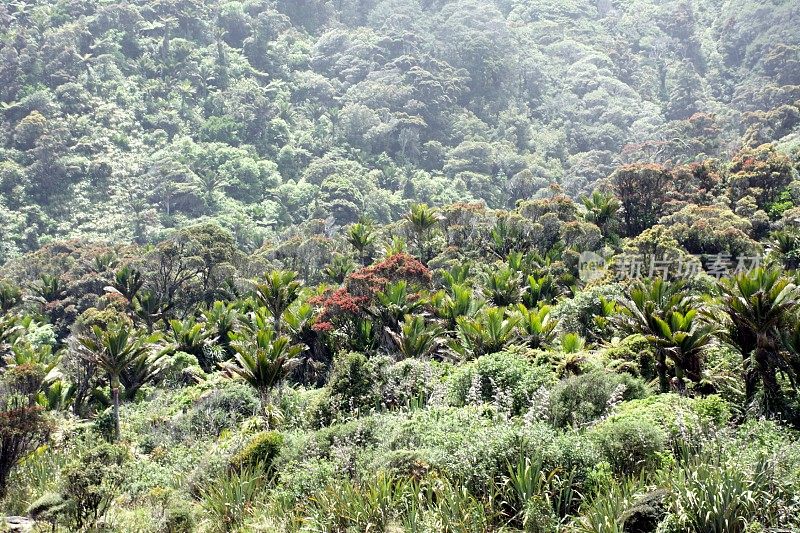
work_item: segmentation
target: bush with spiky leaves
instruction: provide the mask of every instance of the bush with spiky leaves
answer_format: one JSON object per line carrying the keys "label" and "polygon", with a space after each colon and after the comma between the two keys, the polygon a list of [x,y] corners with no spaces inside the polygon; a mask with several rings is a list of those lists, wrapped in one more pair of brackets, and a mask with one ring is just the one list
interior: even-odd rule
{"label": "bush with spiky leaves", "polygon": [[749,272],[741,273],[720,285],[722,293],[722,308],[730,318],[732,324],[725,338],[740,351],[744,362],[746,403],[752,405],[759,390],[761,394],[760,406],[764,413],[773,415],[785,408],[784,392],[778,378],[778,373],[787,374],[792,387],[796,388],[797,371],[800,367],[800,359],[781,345],[779,332],[796,319],[795,314],[800,302],[800,288],[778,269],[759,269]]}

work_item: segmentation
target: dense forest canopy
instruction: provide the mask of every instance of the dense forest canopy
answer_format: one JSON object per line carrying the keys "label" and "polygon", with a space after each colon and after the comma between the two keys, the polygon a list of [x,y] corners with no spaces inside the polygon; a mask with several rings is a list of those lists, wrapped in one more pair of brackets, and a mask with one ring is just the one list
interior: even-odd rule
{"label": "dense forest canopy", "polygon": [[367,215],[380,224],[399,219],[412,201],[441,205],[459,201],[481,201],[493,208],[513,207],[518,200],[545,195],[553,183],[572,196],[590,192],[619,165],[646,162],[673,165],[731,156],[742,147],[783,140],[782,151],[795,152],[800,92],[800,36],[796,1],[709,1],[379,0],[112,1],[16,1],[0,5],[0,102],[0,223],[3,229],[0,263],[55,239],[78,237],[141,243],[157,241],[169,230],[199,219],[217,220],[245,250],[254,250],[314,217],[340,227]]}
{"label": "dense forest canopy", "polygon": [[18,0],[0,7],[0,531],[510,533],[756,533],[800,531],[800,5],[796,1],[704,0],[265,0],[218,2],[211,0]]}

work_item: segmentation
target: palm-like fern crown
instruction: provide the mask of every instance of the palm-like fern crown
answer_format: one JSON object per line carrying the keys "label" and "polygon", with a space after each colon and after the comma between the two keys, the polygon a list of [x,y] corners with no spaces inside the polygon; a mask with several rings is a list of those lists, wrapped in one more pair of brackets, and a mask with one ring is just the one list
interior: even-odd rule
{"label": "palm-like fern crown", "polygon": [[453,327],[457,318],[461,316],[465,316],[469,317],[473,316],[485,305],[485,301],[475,295],[473,290],[465,285],[458,283],[453,283],[450,287],[449,291],[442,291],[436,294],[433,304],[437,315],[448,320]]}
{"label": "palm-like fern crown", "polygon": [[419,315],[406,315],[398,333],[390,332],[390,335],[396,344],[401,354],[407,358],[419,358],[429,356],[436,352],[441,343],[440,337],[442,333],[441,329],[437,325],[427,324],[424,317]]}
{"label": "palm-like fern crown", "polygon": [[6,366],[15,366],[30,365],[41,369],[45,376],[55,369],[61,359],[60,354],[54,353],[51,346],[46,344],[36,346],[21,338],[11,344],[10,353],[5,359]]}
{"label": "palm-like fern crown", "polygon": [[609,221],[620,209],[620,204],[618,200],[611,195],[606,195],[599,191],[594,191],[591,197],[583,197],[581,200],[586,210],[585,218],[587,221],[595,223],[601,226]]}
{"label": "palm-like fern crown", "polygon": [[412,205],[410,211],[405,218],[409,222],[416,233],[425,233],[435,226],[439,219],[437,210],[430,207],[426,204],[422,203]]}
{"label": "palm-like fern crown", "polygon": [[506,266],[502,266],[487,273],[485,277],[485,290],[487,299],[491,300],[495,305],[502,306],[506,306],[514,304],[518,302],[522,296],[524,289],[522,286],[521,274],[515,270]]}
{"label": "palm-like fern crown", "polygon": [[121,323],[111,323],[104,329],[99,326],[92,327],[93,335],[80,337],[79,342],[88,351],[87,355],[114,379],[118,378],[128,367],[136,363],[138,359],[147,359],[151,353],[152,346],[159,342],[160,338],[158,334],[147,336],[138,331],[132,330],[128,325]]}
{"label": "palm-like fern crown", "polygon": [[471,356],[475,357],[500,351],[507,345],[514,340],[517,334],[516,329],[519,319],[518,315],[509,314],[505,308],[490,307],[483,309],[473,317],[462,316],[457,318],[458,333],[459,339]]}
{"label": "palm-like fern crown", "polygon": [[735,326],[749,330],[754,333],[762,332],[779,325],[785,316],[800,303],[800,289],[777,269],[763,269],[759,268],[751,273],[743,273],[722,284],[722,288],[724,304]]}
{"label": "palm-like fern crown", "polygon": [[274,316],[280,316],[299,296],[303,285],[300,281],[296,280],[297,273],[289,270],[275,270],[271,272],[264,274],[264,281],[255,284],[256,296],[260,303],[266,307]]}
{"label": "palm-like fern crown", "polygon": [[235,352],[234,361],[228,362],[223,365],[229,372],[240,377],[264,395],[280,383],[299,362],[297,357],[303,349],[302,345],[292,345],[288,337],[276,335],[275,331],[270,328],[261,328],[253,335],[246,333],[235,335],[232,345]]}
{"label": "palm-like fern crown", "polygon": [[362,252],[374,242],[375,238],[375,233],[372,227],[368,224],[360,222],[356,222],[349,227],[347,234],[348,241],[354,248],[360,252]]}
{"label": "palm-like fern crown", "polygon": [[719,329],[711,320],[705,320],[707,313],[702,313],[703,309],[699,302],[688,293],[684,281],[668,282],[658,278],[648,282],[640,282],[631,289],[629,298],[622,301],[623,314],[621,318],[622,325],[630,331],[642,334],[656,342],[686,356],[694,354],[709,344]]}
{"label": "palm-like fern crown", "polygon": [[726,340],[738,348],[744,354],[750,354],[760,342],[764,346],[777,344],[777,330],[792,314],[800,302],[800,289],[776,269],[764,269],[760,268],[748,273],[743,273],[721,283],[722,302],[723,308],[730,318],[731,326],[725,336]]}

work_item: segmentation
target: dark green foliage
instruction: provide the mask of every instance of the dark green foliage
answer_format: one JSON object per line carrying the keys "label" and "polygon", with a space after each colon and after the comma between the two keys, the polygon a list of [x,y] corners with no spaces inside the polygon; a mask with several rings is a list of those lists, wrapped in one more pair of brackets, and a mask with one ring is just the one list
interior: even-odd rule
{"label": "dark green foliage", "polygon": [[235,427],[239,423],[246,418],[256,415],[260,409],[260,401],[253,389],[243,383],[227,382],[207,392],[196,404],[192,406],[182,419],[181,425],[185,425],[186,434],[211,435],[218,435],[223,429]]}
{"label": "dark green foliage", "polygon": [[195,530],[196,526],[196,520],[189,505],[185,503],[181,502],[170,505],[165,512],[165,530],[169,533],[189,533]]}
{"label": "dark green foliage", "polygon": [[778,337],[780,328],[793,318],[800,300],[800,289],[778,269],[757,269],[752,272],[740,274],[722,285],[723,307],[730,317],[732,324],[728,338],[742,355],[745,369],[746,401],[752,406],[757,393],[761,392],[760,408],[768,414],[775,414],[785,407],[784,394],[778,380],[778,372],[786,373],[789,377],[791,386],[796,389],[796,377],[800,362],[797,357],[798,353],[792,350],[781,350]]}
{"label": "dark green foliage", "polygon": [[424,406],[439,383],[443,374],[449,370],[448,366],[428,361],[422,361],[411,359],[406,359],[386,367],[382,385],[382,403],[388,408],[419,407]]}
{"label": "dark green foliage", "polygon": [[385,469],[390,476],[400,478],[408,478],[418,480],[423,478],[433,472],[434,468],[428,455],[425,450],[417,450],[399,449],[391,452],[382,457],[382,463],[381,467]]}
{"label": "dark green foliage", "polygon": [[27,398],[7,394],[2,389],[2,383],[0,383],[0,501],[7,495],[8,480],[12,470],[24,457],[40,445],[46,442],[53,427],[40,407],[31,405]]}
{"label": "dark green foliage", "polygon": [[473,402],[497,403],[499,408],[508,410],[513,414],[517,414],[527,406],[530,400],[541,387],[549,387],[555,379],[547,366],[538,365],[524,356],[514,353],[502,352],[483,356],[474,361],[460,367],[447,379],[452,402],[457,405]]}
{"label": "dark green foliage", "polygon": [[[800,399],[800,298],[796,268],[800,262],[800,46],[796,2],[681,0],[169,0],[165,1],[27,0],[0,4],[0,463],[0,516],[33,515],[39,529],[134,531],[334,531],[650,533],[800,531]],[[728,277],[674,269],[730,265]]]}
{"label": "dark green foliage", "polygon": [[8,311],[20,302],[22,297],[22,293],[21,289],[5,280],[0,280],[0,311],[4,313]]}
{"label": "dark green foliage", "polygon": [[636,474],[642,470],[651,469],[659,465],[659,454],[667,453],[668,445],[666,432],[660,427],[645,420],[611,420],[604,422],[595,427],[591,433],[592,437],[596,442],[605,460],[611,465],[615,472],[622,474]]}
{"label": "dark green foliage", "polygon": [[95,432],[103,438],[110,442],[112,442],[115,438],[115,422],[112,408],[108,408],[98,413],[97,413],[93,420],[92,425]]}
{"label": "dark green foliage", "polygon": [[252,437],[248,443],[232,457],[230,461],[231,467],[235,469],[259,467],[267,471],[271,466],[273,461],[279,452],[283,444],[283,437],[279,432],[270,431],[268,432],[261,432]]}
{"label": "dark green foliage", "polygon": [[557,427],[580,427],[588,424],[606,414],[610,413],[615,404],[627,400],[641,398],[647,395],[649,391],[643,382],[626,374],[613,374],[598,370],[581,375],[569,377],[561,381],[552,389],[550,405],[550,415],[553,422]]}
{"label": "dark green foliage", "polygon": [[[786,185],[791,167],[773,151],[754,147],[789,135],[798,121],[794,92],[797,42],[790,28],[791,10],[782,4],[762,13],[749,2],[737,2],[734,17],[712,3],[663,5],[647,1],[616,6],[606,2],[590,6],[469,0],[396,7],[373,1],[335,3],[282,1],[267,5],[229,1],[213,8],[201,1],[179,6],[107,6],[90,1],[77,7],[54,4],[46,15],[34,15],[31,7],[8,7],[9,35],[50,32],[47,40],[18,39],[4,47],[1,102],[7,123],[0,185],[3,224],[11,230],[0,257],[4,261],[57,235],[87,233],[104,237],[130,236],[141,243],[201,216],[216,219],[254,250],[272,233],[313,216],[329,217],[344,225],[367,214],[381,222],[401,217],[409,199],[418,205],[480,200],[492,207],[510,206],[544,192],[551,183],[561,183],[570,194],[597,193],[587,198],[586,219],[613,236],[616,219],[655,218],[669,191],[644,171],[661,163],[712,158],[739,144],[752,146],[727,169],[735,178],[734,202],[749,196],[762,211]],[[623,194],[623,210],[600,191],[616,160],[649,163],[636,167],[643,192]],[[499,230],[501,256],[526,232]],[[621,33],[619,25],[646,12],[647,28]],[[742,128],[732,128],[720,115],[741,113]],[[105,109],[125,120],[106,122]],[[386,31],[390,12],[401,17]],[[127,181],[126,170],[136,168],[135,180]],[[120,217],[102,217],[116,207]]]}
{"label": "dark green foliage", "polygon": [[623,533],[655,533],[659,524],[665,517],[667,513],[667,504],[668,492],[662,489],[657,489],[644,495],[636,501],[632,507],[627,510],[620,519],[623,525]]}
{"label": "dark green foliage", "polygon": [[199,365],[197,358],[190,354],[179,351],[174,354],[167,357],[164,363],[164,370],[162,375],[165,383],[174,386],[183,386],[193,384],[203,380],[206,374]]}
{"label": "dark green foliage", "polygon": [[335,360],[328,383],[331,394],[330,398],[332,410],[338,413],[347,413],[358,412],[367,413],[371,410],[379,407],[380,396],[379,383],[379,375],[375,363],[359,353],[340,354]]}
{"label": "dark green foliage", "polygon": [[619,344],[608,347],[604,352],[604,354],[616,370],[622,372],[627,372],[637,375],[647,382],[652,381],[656,376],[655,361],[655,351],[652,345],[644,336],[638,335],[632,335],[623,339]]}
{"label": "dark green foliage", "polygon": [[68,517],[75,528],[93,527],[107,511],[113,500],[121,489],[125,478],[122,466],[126,458],[126,450],[111,444],[98,444],[86,450],[65,469],[62,494],[68,501]]}

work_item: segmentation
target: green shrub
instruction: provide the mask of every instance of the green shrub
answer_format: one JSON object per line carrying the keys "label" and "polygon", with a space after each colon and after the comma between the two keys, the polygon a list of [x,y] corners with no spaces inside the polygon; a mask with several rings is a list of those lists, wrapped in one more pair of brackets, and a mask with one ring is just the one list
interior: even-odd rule
{"label": "green shrub", "polygon": [[279,452],[283,444],[284,438],[280,433],[273,431],[265,431],[257,434],[240,450],[232,457],[230,463],[232,468],[237,469],[260,466],[262,469],[267,470],[271,467],[273,461]]}
{"label": "green shrub", "polygon": [[609,365],[617,371],[624,372],[640,377],[647,382],[654,380],[657,376],[655,365],[656,364],[654,344],[639,334],[626,337],[619,342],[603,350],[603,356],[609,361]]}
{"label": "green shrub", "polygon": [[196,530],[196,521],[190,505],[183,501],[177,501],[170,504],[165,511],[165,523],[164,528],[167,533],[189,533]]}
{"label": "green shrub", "polygon": [[614,477],[610,462],[603,460],[592,467],[589,471],[586,478],[586,496],[592,496],[608,490],[613,485]]}
{"label": "green shrub", "polygon": [[401,449],[392,451],[379,457],[378,464],[374,470],[385,470],[390,476],[402,479],[412,479],[419,480],[425,477],[436,469],[428,451],[424,449]]}
{"label": "green shrub", "polygon": [[553,510],[551,502],[545,498],[537,495],[525,502],[522,513],[522,524],[525,532],[536,533],[548,533],[557,530],[558,520]]}
{"label": "green shrub", "polygon": [[740,410],[740,414],[744,414],[745,398],[745,384],[741,377],[744,373],[742,356],[737,350],[725,343],[716,343],[708,347],[704,352],[704,364],[705,372],[708,376],[708,380],[718,394],[731,406]]}
{"label": "green shrub", "polygon": [[201,437],[207,435],[219,435],[222,430],[234,428],[245,419],[254,416],[260,412],[260,400],[252,388],[242,382],[232,381],[221,381],[219,387],[206,393],[196,402],[182,419],[180,425],[185,436]]}
{"label": "green shrub", "polygon": [[511,414],[519,414],[528,404],[531,398],[539,388],[550,384],[555,379],[549,367],[535,364],[523,355],[507,352],[499,352],[481,357],[456,369],[447,381],[450,399],[453,405],[462,406],[469,403],[482,402],[499,404],[498,407],[510,409]]}
{"label": "green shrub", "polygon": [[600,298],[610,301],[621,295],[621,287],[617,284],[610,285],[593,286],[577,293],[572,299],[561,299],[553,309],[553,318],[557,320],[559,324],[557,330],[559,334],[565,332],[574,332],[587,339],[594,342],[598,339],[607,339],[613,337],[616,332],[613,323],[607,320],[601,321],[595,318],[603,315],[603,304]]}
{"label": "green shrub", "polygon": [[280,412],[282,419],[280,426],[283,430],[302,428],[308,428],[313,417],[312,409],[317,409],[318,401],[319,396],[325,392],[326,388],[314,389],[306,389],[302,387],[284,387],[276,400],[276,404]]}
{"label": "green shrub", "polygon": [[731,413],[730,404],[717,394],[704,397],[695,399],[691,404],[691,408],[700,418],[701,423],[711,424],[717,427],[721,427],[728,423],[731,417]]}
{"label": "green shrub", "polygon": [[557,427],[571,426],[576,427],[583,426],[595,420],[608,413],[615,404],[625,400],[641,398],[647,395],[648,389],[642,381],[627,374],[615,374],[602,371],[594,371],[589,373],[577,376],[572,376],[559,382],[554,388],[550,397],[550,414],[553,424]]}
{"label": "green shrub", "polygon": [[386,369],[385,382],[382,387],[381,396],[381,403],[388,408],[397,407],[405,407],[415,402],[420,406],[424,405],[436,386],[440,381],[444,370],[441,364],[432,361],[413,359],[406,359],[390,366]]}
{"label": "green shrub", "polygon": [[668,451],[668,441],[666,433],[661,427],[645,420],[638,421],[624,419],[620,420],[607,420],[594,427],[590,433],[591,437],[595,440],[605,459],[616,473],[631,474],[636,473],[643,469],[653,467],[659,464],[660,455]]}
{"label": "green shrub", "polygon": [[645,421],[664,429],[673,447],[677,448],[684,442],[701,440],[716,428],[724,426],[730,418],[730,410],[726,401],[715,395],[697,399],[684,397],[674,394],[659,394],[622,403],[614,411],[610,418],[616,420]]}
{"label": "green shrub", "polygon": [[225,438],[218,439],[214,442],[204,441],[202,453],[187,470],[190,471],[185,482],[190,495],[199,499],[202,490],[216,480],[223,477],[228,473],[236,472],[235,468],[231,468],[231,459],[237,451],[243,448],[247,442],[246,438],[238,434],[232,434]]}
{"label": "green shrub", "polygon": [[124,481],[124,475],[121,467],[127,455],[123,448],[103,442],[84,451],[79,458],[65,468],[63,475],[62,495],[68,500],[68,514],[73,525],[78,529],[93,527],[105,513],[113,500],[117,495]]}
{"label": "green shrub", "polygon": [[574,472],[575,482],[578,486],[584,486],[592,469],[602,460],[602,455],[595,442],[582,433],[573,431],[567,431],[563,433],[555,432],[552,437],[548,438],[543,434],[536,440],[531,439],[529,431],[523,433],[525,440],[524,448],[527,454],[541,453],[544,465],[548,471],[559,469],[566,472]]}
{"label": "green shrub", "polygon": [[182,386],[191,385],[205,379],[205,373],[200,366],[197,357],[188,353],[179,351],[165,360],[165,368],[162,374],[165,384],[172,386]]}
{"label": "green shrub", "polygon": [[114,422],[113,413],[111,408],[106,409],[97,413],[92,423],[92,426],[96,433],[101,436],[106,440],[110,442],[114,439]]}
{"label": "green shrub", "polygon": [[379,406],[380,400],[379,375],[375,363],[362,354],[358,353],[348,353],[336,357],[328,384],[330,391],[331,410],[341,416],[352,414],[367,413]]}
{"label": "green shrub", "polygon": [[332,423],[334,416],[330,391],[329,387],[324,387],[313,392],[308,400],[306,409],[307,413],[307,424],[312,428],[320,428],[328,426]]}
{"label": "green shrub", "polygon": [[379,436],[376,429],[376,422],[373,416],[361,419],[353,420],[343,423],[333,425],[322,429],[314,434],[314,441],[317,452],[323,457],[329,457],[331,450],[334,446],[340,446],[350,444],[360,446],[367,446],[377,443]]}
{"label": "green shrub", "polygon": [[335,477],[335,469],[333,464],[330,460],[319,458],[312,458],[302,461],[292,461],[282,466],[279,479],[273,493],[277,499],[285,503],[286,507],[291,508],[298,502],[304,502],[308,500],[309,496]]}
{"label": "green shrub", "polygon": [[507,462],[516,460],[520,452],[520,427],[515,424],[509,424],[499,417],[483,416],[486,409],[469,406],[462,408],[431,408],[413,411],[407,416],[380,416],[374,433],[382,437],[374,453],[387,455],[398,450],[425,450],[425,458],[435,470],[452,479],[460,479],[475,495],[490,491],[493,479],[506,472]]}

